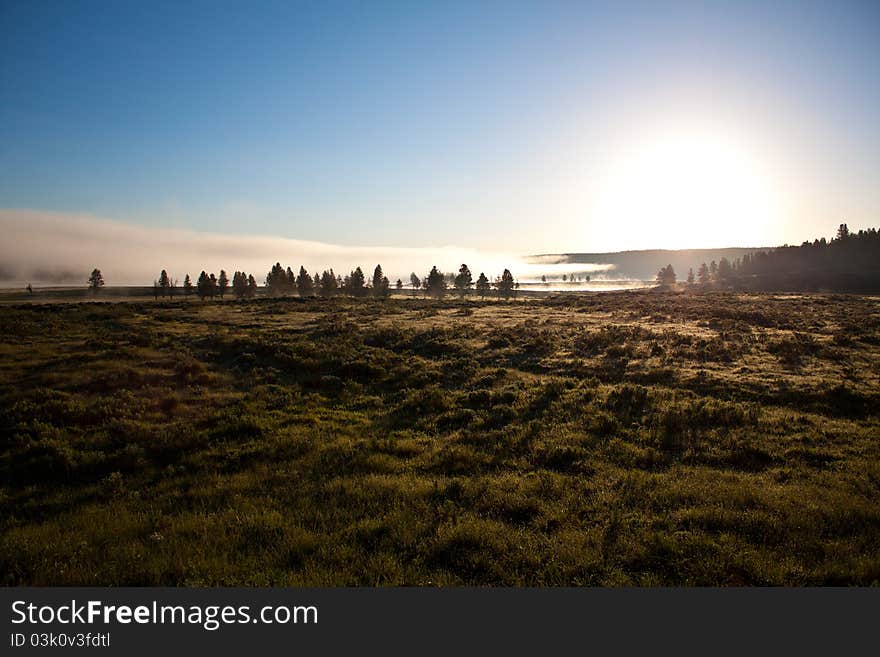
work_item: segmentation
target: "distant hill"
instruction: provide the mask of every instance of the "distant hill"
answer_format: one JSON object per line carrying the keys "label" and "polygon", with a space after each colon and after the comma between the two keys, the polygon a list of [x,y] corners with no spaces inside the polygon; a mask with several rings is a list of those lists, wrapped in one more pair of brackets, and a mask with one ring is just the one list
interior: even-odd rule
{"label": "distant hill", "polygon": [[661,267],[671,264],[680,280],[685,278],[689,268],[693,268],[695,272],[701,263],[717,262],[726,257],[731,262],[750,253],[770,251],[772,247],[750,247],[745,248],[690,249],[684,250],[665,250],[661,249],[604,253],[579,253],[545,254],[526,256],[529,262],[550,264],[573,263],[608,264],[613,265],[613,269],[602,275],[595,275],[594,278],[603,277],[648,280],[654,278]]}

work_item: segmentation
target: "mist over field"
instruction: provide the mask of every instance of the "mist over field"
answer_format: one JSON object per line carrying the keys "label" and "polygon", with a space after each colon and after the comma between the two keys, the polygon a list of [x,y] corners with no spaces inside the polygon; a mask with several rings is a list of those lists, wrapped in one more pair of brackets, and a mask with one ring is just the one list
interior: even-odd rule
{"label": "mist over field", "polygon": [[0,228],[4,237],[0,250],[0,284],[7,286],[32,285],[84,285],[92,267],[100,268],[108,285],[146,285],[152,283],[161,269],[166,269],[171,277],[181,280],[187,273],[195,278],[202,269],[211,272],[242,270],[254,274],[260,281],[275,262],[296,268],[302,265],[311,273],[331,268],[342,275],[360,265],[367,272],[379,263],[392,282],[398,278],[408,282],[411,271],[423,277],[434,264],[443,271],[455,271],[466,262],[475,273],[484,271],[491,280],[507,267],[518,277],[525,280],[566,273],[613,274],[612,267],[601,263],[554,263],[531,262],[519,255],[453,246],[408,248],[376,246],[352,246],[261,235],[238,235],[202,232],[185,229],[153,228],[93,217],[89,215],[18,210],[0,210]]}

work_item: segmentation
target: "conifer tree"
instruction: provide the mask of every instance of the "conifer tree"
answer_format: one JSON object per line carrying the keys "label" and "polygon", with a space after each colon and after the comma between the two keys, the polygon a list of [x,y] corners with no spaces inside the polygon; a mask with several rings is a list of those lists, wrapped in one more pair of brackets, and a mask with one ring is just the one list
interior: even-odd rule
{"label": "conifer tree", "polygon": [[338,287],[337,279],[332,269],[328,270],[324,270],[321,275],[320,282],[320,292],[323,297],[333,297],[337,293]]}
{"label": "conifer tree", "polygon": [[369,291],[365,284],[365,277],[360,266],[350,273],[347,289],[347,292],[354,297],[364,297]]}
{"label": "conifer tree", "polygon": [[203,300],[210,295],[210,280],[206,272],[203,270],[200,275],[197,281],[197,293],[200,299]]}
{"label": "conifer tree", "polygon": [[444,297],[447,289],[446,281],[446,277],[438,270],[436,266],[433,266],[426,280],[425,289],[427,294],[439,299]]}
{"label": "conifer tree", "polygon": [[372,292],[375,297],[382,298],[387,297],[389,293],[389,287],[390,287],[388,279],[384,275],[381,265],[377,265],[374,270],[372,282]]}
{"label": "conifer tree", "polygon": [[410,277],[410,283],[413,292],[413,296],[415,296],[418,290],[421,288],[422,284],[421,279],[413,272]]}
{"label": "conifer tree", "polygon": [[702,285],[707,285],[711,280],[711,273],[709,268],[704,261],[699,267],[697,273],[697,278],[698,282]]}
{"label": "conifer tree", "polygon": [[471,272],[466,264],[462,264],[457,275],[454,280],[454,285],[457,293],[463,298],[469,291],[473,284],[472,276]]}
{"label": "conifer tree", "polygon": [[476,285],[476,291],[480,294],[481,298],[485,298],[486,294],[490,289],[490,283],[484,272],[481,272],[477,280]]}
{"label": "conifer tree", "polygon": [[313,282],[311,277],[302,265],[296,280],[296,285],[299,296],[303,298],[314,296]]}
{"label": "conifer tree", "polygon": [[500,296],[506,299],[510,297],[514,293],[515,285],[513,277],[509,269],[504,269],[502,276],[496,280],[495,285]]}
{"label": "conifer tree", "polygon": [[166,270],[163,269],[160,274],[158,281],[158,285],[161,291],[161,294],[163,298],[166,296],[168,289],[170,285],[170,280]]}
{"label": "conifer tree", "polygon": [[88,288],[93,294],[97,294],[104,285],[104,280],[100,269],[94,268],[89,277],[88,282]]}

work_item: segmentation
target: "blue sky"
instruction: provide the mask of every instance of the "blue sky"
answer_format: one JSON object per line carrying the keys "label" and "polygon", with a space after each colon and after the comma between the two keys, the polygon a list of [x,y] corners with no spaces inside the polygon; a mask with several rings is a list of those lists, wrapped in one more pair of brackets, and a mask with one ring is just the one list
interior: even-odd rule
{"label": "blue sky", "polygon": [[[532,252],[591,251],[647,247],[762,245],[829,235],[841,219],[856,227],[880,224],[880,3],[815,3],[307,2],[50,2],[1,0],[0,5],[0,208],[86,214],[133,224],[225,233],[262,234],[351,245],[462,246]],[[712,227],[714,208],[687,199],[687,180],[714,166],[724,180],[708,179],[719,213]],[[662,201],[643,190],[655,170],[680,196]],[[739,223],[722,214],[729,198],[750,200],[735,207],[757,219]],[[683,180],[669,179],[664,162],[690,152],[672,167]]]}

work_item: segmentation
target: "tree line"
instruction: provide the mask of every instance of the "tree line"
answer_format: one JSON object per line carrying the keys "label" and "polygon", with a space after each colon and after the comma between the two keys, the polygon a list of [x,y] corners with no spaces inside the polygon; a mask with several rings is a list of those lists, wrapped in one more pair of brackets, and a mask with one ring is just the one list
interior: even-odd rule
{"label": "tree line", "polygon": [[[856,292],[880,292],[880,235],[875,227],[852,233],[845,223],[839,225],[835,237],[829,240],[823,237],[794,246],[787,245],[764,251],[748,253],[732,262],[725,258],[700,265],[695,273],[691,267],[685,280],[689,286],[698,285],[704,287],[717,286],[741,289],[781,289],[806,291],[825,290]],[[659,285],[671,286],[676,283],[676,275],[671,265],[659,269],[656,280]]]}
{"label": "tree line", "polygon": [[[342,295],[358,298],[370,297],[385,298],[391,294],[391,284],[380,264],[376,266],[369,281],[360,266],[344,276],[336,274],[332,268],[312,275],[301,265],[297,274],[290,266],[285,268],[277,261],[266,275],[263,290],[269,296],[288,296],[295,293],[300,297],[331,297]],[[519,285],[508,268],[492,282],[482,271],[475,281],[469,267],[463,263],[457,273],[443,273],[435,265],[425,277],[419,277],[415,272],[411,273],[408,286],[414,296],[421,292],[426,296],[442,298],[451,293],[463,297],[476,293],[484,298],[493,291],[502,298],[516,297]],[[235,271],[230,282],[226,270],[220,270],[219,275],[202,270],[194,286],[188,273],[180,286],[164,269],[154,281],[152,290],[155,298],[174,298],[179,292],[188,297],[195,294],[201,299],[224,298],[229,291],[237,298],[254,298],[259,288],[254,275],[243,271]],[[89,289],[96,294],[105,283],[100,270],[95,268],[89,278]],[[401,293],[406,285],[398,278],[393,288]]]}

